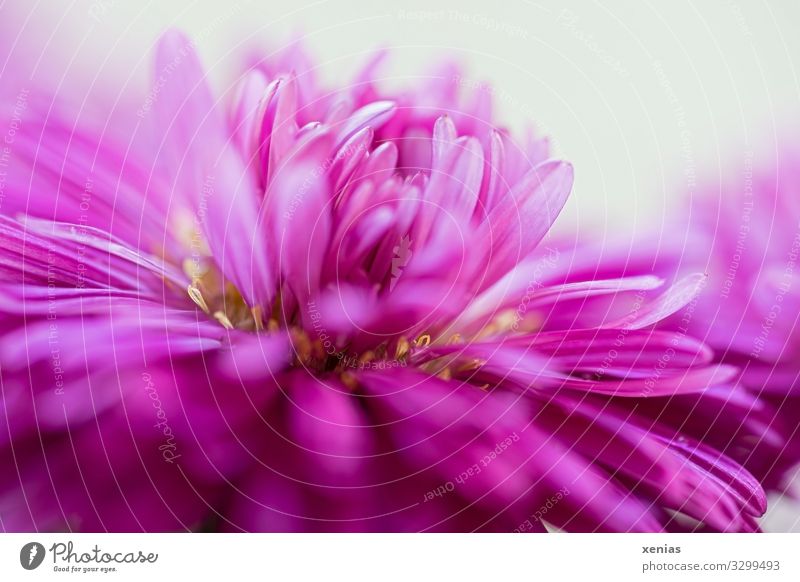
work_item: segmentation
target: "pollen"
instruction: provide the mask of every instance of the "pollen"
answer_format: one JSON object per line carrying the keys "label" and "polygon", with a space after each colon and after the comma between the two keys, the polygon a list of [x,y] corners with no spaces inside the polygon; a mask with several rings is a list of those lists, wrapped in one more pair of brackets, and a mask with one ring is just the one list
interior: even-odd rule
{"label": "pollen", "polygon": [[297,361],[307,366],[312,360],[312,343],[307,333],[299,328],[292,328],[291,332],[292,342],[294,348]]}
{"label": "pollen", "polygon": [[424,348],[430,345],[431,341],[431,337],[430,334],[425,334],[418,337],[415,341],[415,347],[420,348]]}
{"label": "pollen", "polygon": [[256,331],[264,331],[263,318],[263,309],[259,306],[257,306],[250,309],[253,319]]}
{"label": "pollen", "polygon": [[341,381],[347,388],[351,390],[355,390],[358,386],[358,381],[356,375],[349,371],[344,371],[340,376]]}
{"label": "pollen", "polygon": [[405,337],[401,337],[398,339],[395,357],[397,360],[404,359],[408,354],[410,349],[410,345],[408,341]]}

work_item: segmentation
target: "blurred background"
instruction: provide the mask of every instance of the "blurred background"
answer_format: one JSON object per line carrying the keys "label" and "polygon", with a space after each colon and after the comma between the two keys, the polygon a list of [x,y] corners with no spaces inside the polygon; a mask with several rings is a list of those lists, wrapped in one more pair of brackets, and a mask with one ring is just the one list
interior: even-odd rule
{"label": "blurred background", "polygon": [[[667,229],[665,218],[703,183],[718,181],[722,171],[772,155],[778,142],[797,132],[800,107],[800,3],[793,0],[739,2],[723,0],[657,2],[645,0],[577,1],[506,1],[450,0],[383,3],[366,0],[308,1],[194,1],[54,0],[22,3],[0,2],[0,41],[30,59],[35,75],[56,84],[79,83],[93,87],[113,86],[114,93],[145,92],[152,76],[152,50],[159,33],[170,26],[186,30],[196,41],[213,77],[220,85],[229,80],[243,51],[254,44],[275,50],[301,37],[318,60],[320,77],[333,82],[359,67],[380,46],[392,50],[386,69],[387,83],[402,83],[426,70],[442,55],[451,55],[467,65],[468,84],[492,86],[499,118],[512,128],[532,121],[539,132],[550,135],[556,155],[572,161],[576,169],[575,191],[557,226],[562,232],[591,231],[601,241],[618,233]],[[773,498],[766,529],[800,531],[800,504],[785,498]]]}

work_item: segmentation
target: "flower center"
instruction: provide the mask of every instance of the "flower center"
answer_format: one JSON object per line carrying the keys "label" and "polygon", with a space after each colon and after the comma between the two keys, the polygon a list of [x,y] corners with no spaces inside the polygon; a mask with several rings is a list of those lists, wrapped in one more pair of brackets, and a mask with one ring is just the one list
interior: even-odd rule
{"label": "flower center", "polygon": [[186,288],[190,299],[204,312],[225,328],[255,333],[265,332],[273,333],[284,327],[292,342],[292,366],[304,368],[315,374],[337,374],[347,386],[356,383],[354,372],[366,369],[388,369],[413,365],[430,374],[445,379],[471,373],[481,366],[482,362],[456,354],[424,356],[425,349],[480,340],[501,333],[506,334],[513,329],[516,322],[511,312],[503,311],[466,340],[458,333],[442,334],[422,333],[413,339],[403,336],[382,339],[380,343],[366,350],[357,351],[346,341],[336,346],[327,334],[316,329],[306,330],[297,318],[281,313],[281,298],[277,297],[267,314],[261,306],[249,307],[236,286],[225,280],[212,264],[198,268],[197,262],[183,265],[193,282]]}
{"label": "flower center", "polygon": [[266,329],[277,329],[278,325],[276,320],[268,320],[266,326],[263,311],[260,306],[249,307],[238,290],[232,283],[224,281],[215,268],[205,266],[200,269],[196,263],[184,264],[184,270],[191,276],[192,281],[186,290],[190,298],[197,306],[227,329],[237,329],[245,331],[258,332]]}

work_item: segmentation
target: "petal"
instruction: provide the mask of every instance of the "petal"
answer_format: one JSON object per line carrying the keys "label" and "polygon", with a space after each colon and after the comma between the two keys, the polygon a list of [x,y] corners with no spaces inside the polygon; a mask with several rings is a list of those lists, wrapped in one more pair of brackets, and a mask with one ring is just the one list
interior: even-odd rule
{"label": "petal", "polygon": [[640,329],[654,324],[675,313],[693,301],[705,287],[707,276],[702,274],[694,274],[685,277],[673,285],[655,300],[644,304],[641,308],[618,321],[610,322],[602,326],[608,328],[625,328]]}
{"label": "petal", "polygon": [[232,135],[207,83],[206,76],[192,43],[181,34],[173,31],[165,34],[160,41],[157,54],[157,83],[161,88],[155,104],[166,132],[160,153],[164,163],[171,167],[178,204],[183,200],[196,211],[196,219],[201,225],[217,263],[225,276],[235,284],[250,306],[268,305],[274,293],[274,282],[267,258],[265,225],[258,220],[259,193],[255,177],[232,146]]}
{"label": "petal", "polygon": [[491,241],[491,262],[493,266],[488,279],[491,283],[511,269],[515,265],[530,254],[550,228],[559,214],[565,203],[571,190],[573,181],[573,169],[569,163],[558,161],[549,161],[541,164],[530,170],[513,189],[510,193],[502,197],[490,213],[485,223],[482,239]]}
{"label": "petal", "polygon": [[308,297],[317,293],[323,266],[330,240],[332,224],[331,211],[331,189],[325,171],[329,167],[332,137],[326,133],[317,133],[299,144],[276,171],[274,178],[268,189],[265,207],[265,221],[269,221],[276,269],[280,272],[300,303],[305,303]]}

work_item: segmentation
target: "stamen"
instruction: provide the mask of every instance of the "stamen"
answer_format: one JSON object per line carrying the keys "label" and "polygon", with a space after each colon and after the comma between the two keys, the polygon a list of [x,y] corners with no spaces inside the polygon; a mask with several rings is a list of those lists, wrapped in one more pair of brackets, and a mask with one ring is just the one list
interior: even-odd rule
{"label": "stamen", "polygon": [[235,328],[234,326],[227,316],[221,311],[216,311],[213,315],[225,328],[230,330]]}
{"label": "stamen", "polygon": [[474,336],[473,340],[479,340],[512,330],[518,322],[518,316],[515,310],[508,309],[501,312],[481,329],[479,333]]}
{"label": "stamen", "polygon": [[478,359],[473,359],[470,361],[464,363],[456,369],[456,373],[466,372],[475,370],[479,368],[485,363]]}
{"label": "stamen", "polygon": [[293,328],[291,333],[292,341],[298,361],[305,364],[310,361],[310,358],[312,354],[312,344],[308,335],[302,330],[297,328]]}
{"label": "stamen", "polygon": [[182,268],[185,274],[190,277],[192,281],[192,285],[196,286],[208,272],[208,268],[200,263],[199,259],[189,258],[185,258],[182,264]]}
{"label": "stamen", "polygon": [[340,376],[341,381],[345,386],[351,390],[355,390],[358,386],[358,382],[356,377],[353,373],[349,371],[344,371]]}
{"label": "stamen", "polygon": [[197,305],[207,314],[211,313],[210,312],[209,308],[204,299],[199,289],[192,285],[188,285],[187,291],[189,295],[193,302]]}
{"label": "stamen", "polygon": [[251,313],[253,317],[254,322],[256,331],[264,331],[263,318],[262,320],[263,312],[261,306],[251,307]]}
{"label": "stamen", "polygon": [[414,342],[416,347],[421,348],[428,347],[431,342],[431,337],[429,334],[425,334],[418,337]]}
{"label": "stamen", "polygon": [[407,339],[403,336],[398,339],[396,351],[395,358],[399,360],[404,358],[408,353],[410,349],[410,345]]}
{"label": "stamen", "polygon": [[517,319],[516,311],[511,309],[507,309],[499,314],[496,319],[496,324],[500,327],[500,331],[506,331],[512,328]]}

